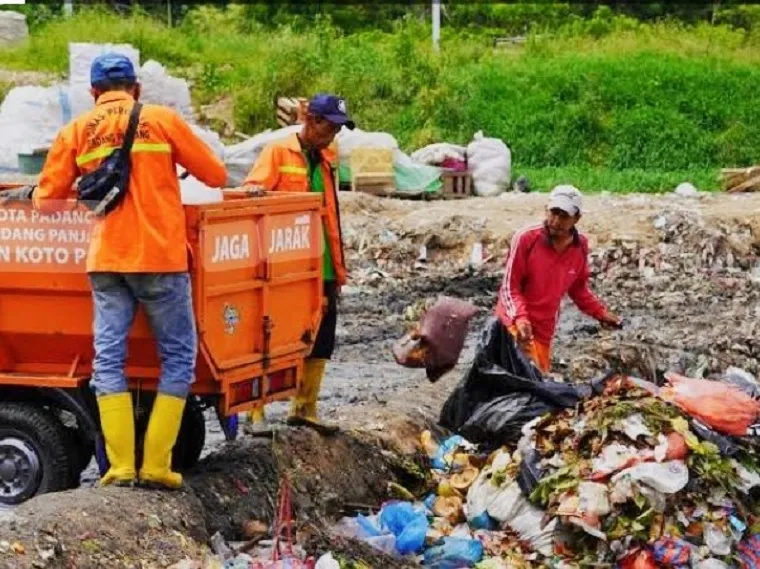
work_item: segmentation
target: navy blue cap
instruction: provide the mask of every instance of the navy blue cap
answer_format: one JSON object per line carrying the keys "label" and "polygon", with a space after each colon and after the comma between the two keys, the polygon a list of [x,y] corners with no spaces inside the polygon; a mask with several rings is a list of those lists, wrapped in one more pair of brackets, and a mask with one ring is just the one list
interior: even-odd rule
{"label": "navy blue cap", "polygon": [[129,58],[120,54],[114,53],[107,53],[99,56],[94,59],[91,67],[91,77],[90,82],[92,86],[96,86],[100,83],[106,81],[116,81],[137,82],[137,77],[133,65]]}
{"label": "navy blue cap", "polygon": [[323,117],[335,124],[345,126],[352,131],[355,127],[355,123],[347,116],[347,106],[345,100],[337,96],[330,94],[317,94],[310,100],[308,108],[308,112],[313,115]]}

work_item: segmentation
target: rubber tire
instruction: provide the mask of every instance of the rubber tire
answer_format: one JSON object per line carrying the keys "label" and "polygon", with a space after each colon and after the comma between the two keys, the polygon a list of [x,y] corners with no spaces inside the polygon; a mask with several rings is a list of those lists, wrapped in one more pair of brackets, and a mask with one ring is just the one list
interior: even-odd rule
{"label": "rubber tire", "polygon": [[205,445],[206,432],[203,411],[191,398],[186,405],[176,443],[172,455],[172,469],[176,471],[188,470],[197,464]]}
{"label": "rubber tire", "polygon": [[13,499],[4,499],[0,495],[0,503],[11,505],[20,504],[36,495],[68,489],[71,477],[71,469],[66,436],[63,424],[53,415],[45,410],[30,404],[20,403],[0,403],[0,438],[9,435],[23,440],[31,446],[37,455],[42,473],[41,479],[37,487],[20,495]]}

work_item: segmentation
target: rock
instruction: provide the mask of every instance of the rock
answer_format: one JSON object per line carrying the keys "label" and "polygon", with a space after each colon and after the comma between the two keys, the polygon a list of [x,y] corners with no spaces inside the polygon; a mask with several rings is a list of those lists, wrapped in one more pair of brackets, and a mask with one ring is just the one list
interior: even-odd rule
{"label": "rock", "polygon": [[14,45],[27,39],[28,35],[28,29],[26,20],[26,16],[20,13],[11,11],[0,11],[0,45],[5,47]]}
{"label": "rock", "polygon": [[690,183],[685,182],[678,185],[674,192],[677,195],[683,197],[695,197],[699,195],[697,188]]}

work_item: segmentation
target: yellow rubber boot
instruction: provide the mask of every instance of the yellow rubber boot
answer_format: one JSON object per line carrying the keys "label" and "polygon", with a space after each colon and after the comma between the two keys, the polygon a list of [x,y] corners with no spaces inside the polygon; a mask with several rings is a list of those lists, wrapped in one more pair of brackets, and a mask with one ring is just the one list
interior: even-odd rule
{"label": "yellow rubber boot", "polygon": [[145,436],[144,446],[143,463],[138,476],[141,482],[173,489],[181,488],[183,481],[181,474],[171,471],[172,451],[179,432],[186,400],[158,393],[154,402]]}
{"label": "yellow rubber boot", "polygon": [[292,426],[308,426],[323,434],[334,434],[339,430],[337,426],[320,421],[317,415],[317,404],[321,385],[324,375],[327,359],[306,359],[304,366],[304,377],[298,393],[293,399],[291,405],[291,412],[287,422]]}
{"label": "yellow rubber boot", "polygon": [[270,436],[273,432],[267,422],[264,410],[264,406],[259,407],[246,413],[248,421],[244,426],[245,431],[253,436]]}
{"label": "yellow rubber boot", "polygon": [[100,480],[100,486],[113,485],[129,485],[134,483],[136,475],[135,464],[135,436],[134,413],[131,392],[102,395],[97,398],[102,431],[105,441],[105,448],[107,457],[110,463],[110,468]]}

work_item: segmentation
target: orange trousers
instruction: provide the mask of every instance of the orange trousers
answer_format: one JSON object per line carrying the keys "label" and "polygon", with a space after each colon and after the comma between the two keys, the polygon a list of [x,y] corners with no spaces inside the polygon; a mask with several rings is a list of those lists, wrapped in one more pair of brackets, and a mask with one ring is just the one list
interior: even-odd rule
{"label": "orange trousers", "polygon": [[544,374],[549,373],[550,369],[551,355],[551,345],[534,340],[527,344],[518,342],[517,326],[510,326],[509,329],[510,334],[515,338],[518,343],[518,345],[526,354],[538,367]]}

